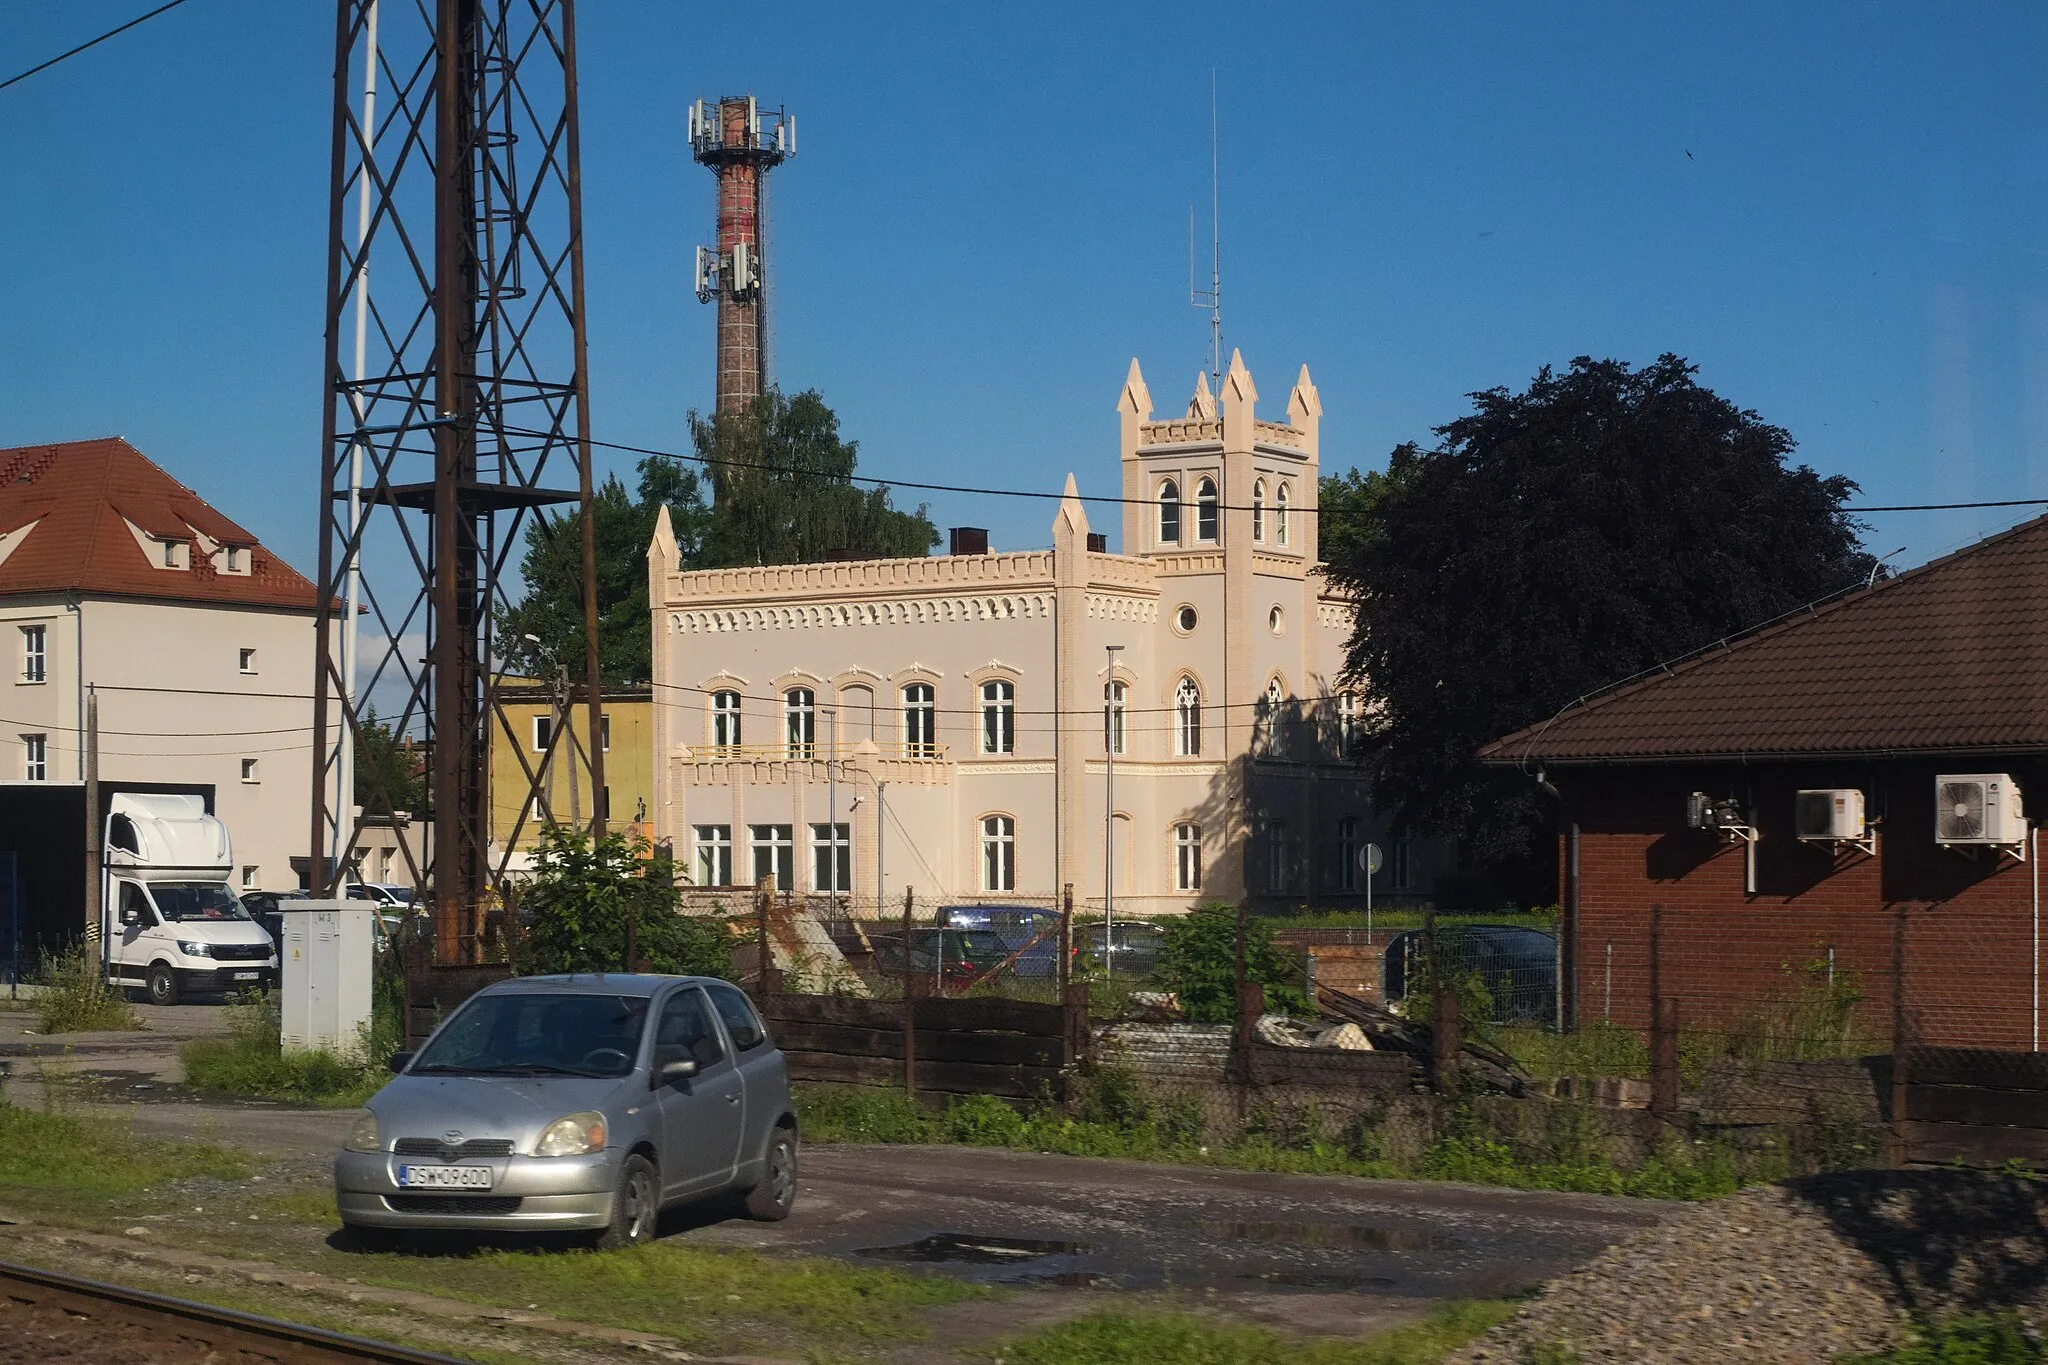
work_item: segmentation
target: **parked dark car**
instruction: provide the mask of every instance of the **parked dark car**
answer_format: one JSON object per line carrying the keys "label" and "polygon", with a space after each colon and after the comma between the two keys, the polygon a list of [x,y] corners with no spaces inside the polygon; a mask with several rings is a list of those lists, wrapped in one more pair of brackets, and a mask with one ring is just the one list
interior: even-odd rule
{"label": "parked dark car", "polygon": [[258,891],[245,893],[238,898],[248,916],[267,932],[275,945],[282,945],[282,913],[279,907],[281,901],[305,899],[307,893],[301,890],[277,891]]}
{"label": "parked dark car", "polygon": [[[909,972],[918,975],[940,974],[941,980],[950,985],[969,985],[980,979],[1008,955],[999,937],[993,931],[950,928],[913,928],[910,939]],[[906,971],[902,932],[869,935],[876,970],[885,975],[901,975]]]}
{"label": "parked dark car", "polygon": [[1164,933],[1160,926],[1142,921],[1121,921],[1112,926],[1096,923],[1083,926],[1075,932],[1097,963],[1117,976],[1142,977],[1149,975],[1158,967],[1163,949]]}
{"label": "parked dark car", "polygon": [[[1493,998],[1493,1024],[1541,1024],[1554,1022],[1557,997],[1556,939],[1541,931],[1508,926],[1446,926],[1435,929],[1438,955],[1447,981],[1476,976]],[[1392,937],[1383,959],[1383,987],[1389,1003],[1405,999],[1410,975],[1420,975],[1427,949],[1424,930],[1408,930]]]}
{"label": "parked dark car", "polygon": [[1059,936],[1059,915],[1050,909],[1001,905],[955,905],[941,907],[940,916],[946,927],[967,930],[982,930],[992,933],[1001,941],[1006,954],[1017,953],[1012,969],[1018,977],[1046,978],[1056,974]]}

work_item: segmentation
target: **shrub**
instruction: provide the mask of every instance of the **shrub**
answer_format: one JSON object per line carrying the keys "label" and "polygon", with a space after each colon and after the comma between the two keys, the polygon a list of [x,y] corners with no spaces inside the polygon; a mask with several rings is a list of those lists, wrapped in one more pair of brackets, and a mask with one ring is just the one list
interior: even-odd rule
{"label": "shrub", "polygon": [[348,1056],[326,1050],[284,1051],[281,1046],[279,1008],[275,997],[267,993],[249,994],[228,1005],[229,1037],[195,1039],[181,1050],[188,1085],[203,1091],[327,1107],[343,1107],[363,1103],[387,1081],[383,1061],[397,1048],[397,1012],[390,1007],[391,991],[378,989],[373,1018]]}
{"label": "shrub", "polygon": [[44,1034],[104,1030],[134,1030],[142,1025],[120,990],[107,984],[99,955],[83,940],[45,963],[41,982],[46,988],[38,1004]]}
{"label": "shrub", "polygon": [[731,977],[731,939],[722,920],[681,915],[671,860],[649,856],[645,841],[614,832],[595,842],[584,832],[557,825],[543,826],[536,856],[536,876],[521,901],[534,918],[519,951],[520,971],[532,974],[621,970],[626,964],[629,926],[635,955],[656,972]]}
{"label": "shrub", "polygon": [[992,1146],[1018,1146],[1026,1135],[1027,1123],[1024,1117],[1008,1104],[993,1096],[977,1093],[955,1101],[945,1113],[942,1124],[947,1140],[965,1145]]}
{"label": "shrub", "polygon": [[2048,1353],[2038,1338],[2017,1315],[2009,1312],[1973,1313],[1945,1323],[1916,1327],[1905,1345],[1887,1352],[1846,1358],[1843,1365],[2033,1365],[2048,1360]]}
{"label": "shrub", "polygon": [[[1231,1022],[1236,1016],[1237,917],[1232,907],[1210,902],[1187,914],[1158,920],[1163,932],[1159,977],[1176,994],[1189,1020],[1200,1022]],[[1273,939],[1271,927],[1260,919],[1247,917],[1244,926],[1244,959],[1246,980],[1264,985],[1268,1009],[1276,1013],[1307,1012],[1307,1001],[1300,989],[1287,983],[1293,973]]]}

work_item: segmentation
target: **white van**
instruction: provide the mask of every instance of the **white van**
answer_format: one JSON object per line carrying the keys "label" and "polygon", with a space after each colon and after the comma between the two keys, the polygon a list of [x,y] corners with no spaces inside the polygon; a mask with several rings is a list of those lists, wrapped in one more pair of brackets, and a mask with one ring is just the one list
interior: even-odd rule
{"label": "white van", "polygon": [[276,948],[266,931],[252,920],[229,884],[234,859],[227,829],[197,795],[117,793],[110,800],[103,847],[101,936],[107,981],[114,986],[143,987],[151,1004],[174,1005],[186,994],[263,988],[277,984]]}

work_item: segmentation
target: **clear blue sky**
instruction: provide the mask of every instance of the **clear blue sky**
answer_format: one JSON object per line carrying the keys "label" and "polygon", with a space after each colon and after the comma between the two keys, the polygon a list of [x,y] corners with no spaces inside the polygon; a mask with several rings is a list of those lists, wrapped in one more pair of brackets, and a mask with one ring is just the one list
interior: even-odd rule
{"label": "clear blue sky", "polygon": [[[1241,347],[1276,416],[1294,368],[1307,361],[1324,395],[1325,469],[1381,465],[1391,447],[1465,411],[1464,395],[1588,353],[1642,362],[1667,349],[1695,360],[1707,385],[1793,431],[1805,462],[1858,479],[1869,503],[2048,495],[2048,5],[1158,5],[783,5],[733,10],[672,0],[587,0],[581,5],[592,386],[598,436],[684,449],[684,411],[710,401],[712,315],[689,295],[688,256],[711,233],[712,179],[686,158],[680,126],[689,99],[747,90],[799,113],[802,154],[776,175],[776,372],[785,388],[819,387],[861,444],[863,473],[1056,489],[1069,468],[1088,492],[1114,493],[1115,395],[1135,353],[1162,408],[1179,406],[1206,351],[1206,318],[1186,305],[1187,204],[1207,201],[1209,67],[1222,89],[1226,343]],[[194,0],[0,96],[0,445],[122,433],[305,569],[313,559],[332,8],[323,0]],[[0,0],[0,78],[141,12],[151,0]],[[1878,516],[1869,547],[1918,562],[2022,513]],[[937,521],[991,526],[999,548],[1046,543],[1047,504],[942,497]]]}

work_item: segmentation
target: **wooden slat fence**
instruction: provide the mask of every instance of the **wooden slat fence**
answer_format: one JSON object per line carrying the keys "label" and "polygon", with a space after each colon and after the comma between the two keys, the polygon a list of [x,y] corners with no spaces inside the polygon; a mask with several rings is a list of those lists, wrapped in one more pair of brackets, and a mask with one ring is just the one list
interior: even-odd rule
{"label": "wooden slat fence", "polygon": [[[1064,1005],[996,999],[919,998],[909,1002],[886,1002],[843,996],[759,992],[755,999],[796,1081],[908,1086],[914,1091],[947,1094],[986,1093],[1010,1099],[1064,1101],[1071,1068],[1084,1056],[1088,1041],[1086,988],[1075,988]],[[905,1078],[906,1037],[912,1044],[913,1076]]]}

